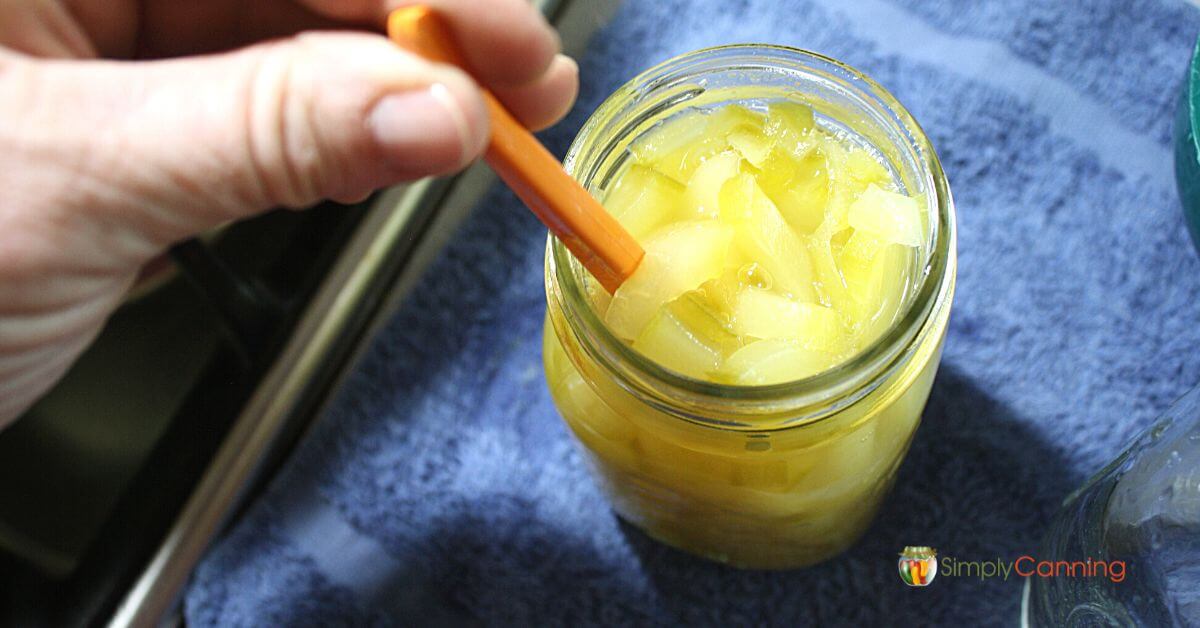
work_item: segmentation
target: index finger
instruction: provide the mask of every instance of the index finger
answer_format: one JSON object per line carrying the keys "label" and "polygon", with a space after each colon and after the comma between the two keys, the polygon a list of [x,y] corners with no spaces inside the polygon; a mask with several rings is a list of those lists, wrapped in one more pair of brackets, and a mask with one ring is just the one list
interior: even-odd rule
{"label": "index finger", "polygon": [[558,36],[539,11],[527,0],[298,0],[305,6],[318,13],[335,19],[383,25],[391,10],[418,4],[428,5],[444,17],[468,65],[470,73],[483,83],[494,86],[520,86],[537,80],[547,71],[560,48]]}

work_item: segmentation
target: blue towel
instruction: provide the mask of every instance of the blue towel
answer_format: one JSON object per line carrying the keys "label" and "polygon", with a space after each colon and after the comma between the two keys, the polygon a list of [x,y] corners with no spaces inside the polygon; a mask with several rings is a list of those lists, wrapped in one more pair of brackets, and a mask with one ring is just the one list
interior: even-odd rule
{"label": "blue towel", "polygon": [[953,0],[629,0],[581,58],[582,94],[572,115],[544,137],[560,154],[600,100],[635,73],[668,57],[700,47],[731,42],[772,42],[817,50],[863,69],[891,90],[923,124],[943,160],[957,201],[960,233],[958,291],[943,362],[914,444],[875,524],[852,550],[817,567],[785,573],[739,571],[685,555],[650,540],[613,516],[548,398],[540,364],[544,230],[504,188],[492,190],[370,351],[335,403],[258,501],[216,543],[192,577],[184,605],[191,625],[731,625],[1012,624],[1019,614],[1020,580],[940,577],[926,589],[907,588],[896,574],[897,555],[905,545],[930,545],[960,560],[1010,560],[1034,552],[1049,518],[1065,495],[1120,450],[1121,445],[1200,379],[1200,264],[1187,236],[1173,185],[1169,131],[1175,98],[1200,22],[1200,12],[1182,0],[1006,0],[971,4]]}

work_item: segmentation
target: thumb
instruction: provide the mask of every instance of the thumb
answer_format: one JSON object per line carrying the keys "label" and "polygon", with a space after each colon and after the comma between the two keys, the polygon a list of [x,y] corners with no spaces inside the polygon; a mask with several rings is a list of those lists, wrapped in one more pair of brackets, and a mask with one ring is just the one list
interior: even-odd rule
{"label": "thumb", "polygon": [[461,71],[418,59],[375,34],[313,33],[220,55],[154,62],[36,61],[20,64],[21,70],[0,75],[29,83],[17,146],[67,179],[63,201],[89,218],[117,229],[99,229],[100,234],[132,228],[151,251],[206,228],[279,205],[302,207],[322,199],[355,200],[382,186],[461,168],[483,150],[489,134],[485,109],[475,84]]}

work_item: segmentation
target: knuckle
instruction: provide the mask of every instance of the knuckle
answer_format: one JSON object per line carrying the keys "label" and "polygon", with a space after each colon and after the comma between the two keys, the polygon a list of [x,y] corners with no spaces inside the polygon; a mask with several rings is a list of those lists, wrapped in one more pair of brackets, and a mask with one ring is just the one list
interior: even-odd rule
{"label": "knuckle", "polygon": [[248,76],[245,103],[246,150],[258,193],[268,205],[304,206],[318,200],[326,158],[320,142],[312,103],[313,93],[308,81],[304,80],[302,65],[307,45],[301,41],[269,45]]}

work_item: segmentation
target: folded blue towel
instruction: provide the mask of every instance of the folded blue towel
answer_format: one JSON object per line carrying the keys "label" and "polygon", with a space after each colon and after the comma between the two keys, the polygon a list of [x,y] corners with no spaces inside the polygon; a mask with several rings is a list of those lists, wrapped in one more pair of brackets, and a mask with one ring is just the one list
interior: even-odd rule
{"label": "folded blue towel", "polygon": [[1200,11],[1180,0],[1062,2],[1029,0],[965,3],[954,0],[629,0],[581,60],[582,92],[577,109],[545,138],[560,154],[601,99],[642,68],[691,49],[730,42],[773,42],[821,51],[859,67],[888,87],[922,123],[939,151],[958,202],[960,268],[957,298],[941,370],[910,454],[876,523],[853,550],[818,567],[786,573],[744,572],[706,562],[659,545],[613,517],[545,391],[540,359],[544,230],[505,189],[493,189],[371,350],[334,405],[257,502],[221,538],[198,568],[186,594],[186,616],[191,625],[484,624],[514,625],[963,623],[969,625],[1010,624],[1017,619],[1021,581],[942,577],[925,590],[905,587],[896,573],[897,554],[905,545],[931,545],[960,560],[1012,559],[1033,551],[1059,501],[1200,377],[1200,264],[1185,232],[1173,185],[1169,132],[1174,100],[1200,21]]}

